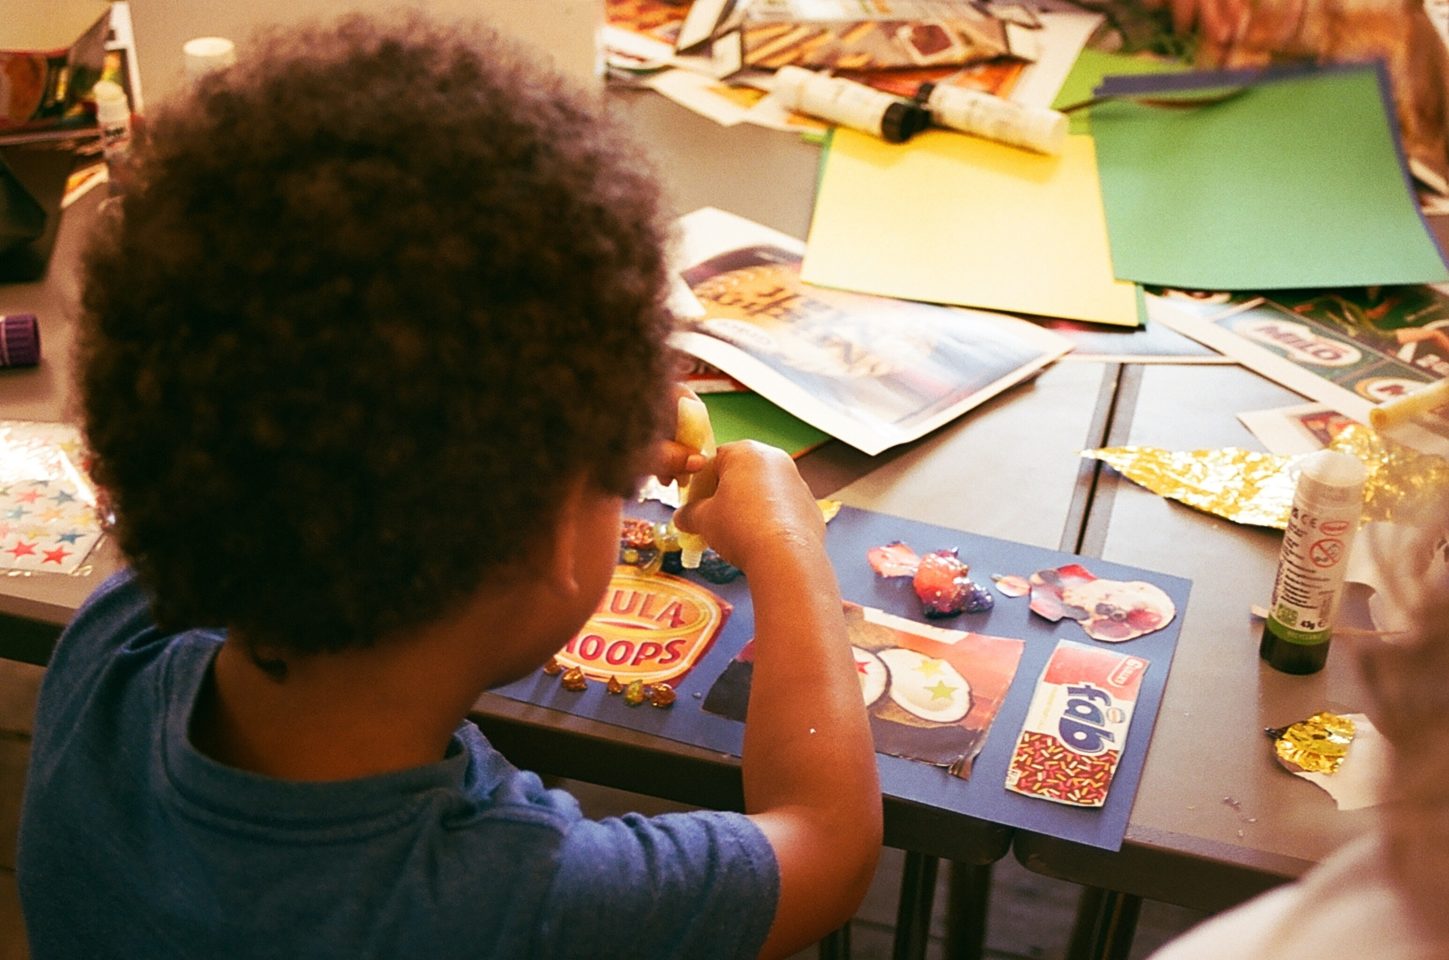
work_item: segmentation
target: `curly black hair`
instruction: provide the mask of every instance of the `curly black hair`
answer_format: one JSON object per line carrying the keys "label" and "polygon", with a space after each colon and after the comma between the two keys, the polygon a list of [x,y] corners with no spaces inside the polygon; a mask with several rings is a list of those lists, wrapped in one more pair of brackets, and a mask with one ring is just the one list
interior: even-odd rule
{"label": "curly black hair", "polygon": [[643,452],[664,424],[668,367],[662,225],[658,191],[638,152],[589,97],[484,28],[445,27],[414,15],[395,22],[358,17],[261,35],[245,59],[154,116],[134,159],[133,182],[86,252],[78,362],[85,428],[98,482],[112,499],[119,545],[151,594],[162,626],[228,625],[257,640],[299,653],[367,646],[390,632],[436,618],[528,552],[566,485],[581,477],[621,496],[634,489]]}

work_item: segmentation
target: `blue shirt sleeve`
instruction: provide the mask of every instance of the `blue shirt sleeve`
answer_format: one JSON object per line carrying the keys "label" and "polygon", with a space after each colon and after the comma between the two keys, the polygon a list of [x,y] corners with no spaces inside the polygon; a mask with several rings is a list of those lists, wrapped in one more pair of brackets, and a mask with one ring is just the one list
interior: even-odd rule
{"label": "blue shirt sleeve", "polygon": [[697,812],[647,817],[635,814],[598,821],[580,820],[568,832],[538,935],[536,956],[551,958],[613,956],[629,957],[740,958],[757,956],[773,920],[779,892],[778,866],[767,838],[747,817],[737,813]]}

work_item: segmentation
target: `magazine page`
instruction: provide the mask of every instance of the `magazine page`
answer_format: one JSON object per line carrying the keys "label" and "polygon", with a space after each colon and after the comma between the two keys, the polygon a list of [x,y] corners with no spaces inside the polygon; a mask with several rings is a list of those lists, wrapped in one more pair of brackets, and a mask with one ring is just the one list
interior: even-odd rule
{"label": "magazine page", "polygon": [[[1361,423],[1368,423],[1373,409],[1449,376],[1449,296],[1432,286],[1408,285],[1321,291],[1279,291],[1263,296],[1169,297],[1153,318],[1235,359],[1264,376]],[[1442,448],[1449,435],[1449,410],[1438,410],[1400,429],[1396,439],[1430,453]]]}
{"label": "magazine page", "polygon": [[803,242],[724,211],[705,207],[681,218],[675,265],[703,308],[703,315],[686,321],[672,339],[678,349],[716,367],[805,422],[870,455],[924,435],[1040,370],[1072,348],[1067,340],[1023,320],[999,314],[864,295],[814,286],[800,281],[799,269],[804,250]]}

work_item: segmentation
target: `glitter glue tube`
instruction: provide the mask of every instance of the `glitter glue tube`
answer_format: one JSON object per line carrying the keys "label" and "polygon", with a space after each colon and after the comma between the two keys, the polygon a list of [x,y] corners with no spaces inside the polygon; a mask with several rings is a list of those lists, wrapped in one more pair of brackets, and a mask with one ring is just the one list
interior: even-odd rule
{"label": "glitter glue tube", "polygon": [[926,82],[917,89],[916,99],[927,107],[933,120],[936,124],[977,136],[1049,155],[1061,154],[1070,122],[1065,114],[1055,110],[1025,106],[981,91]]}
{"label": "glitter glue tube", "polygon": [[[677,401],[676,441],[706,457],[706,465],[692,476],[681,488],[681,506],[692,500],[705,499],[714,493],[718,482],[714,461],[716,453],[716,443],[707,407],[696,397],[683,396]],[[677,538],[681,548],[680,564],[684,569],[698,569],[707,546],[702,536],[676,529]]]}
{"label": "glitter glue tube", "polygon": [[39,327],[36,317],[32,314],[14,314],[0,317],[0,367],[18,367],[38,365],[41,356]]}
{"label": "glitter glue tube", "polygon": [[1283,541],[1271,600],[1260,643],[1260,657],[1276,669],[1293,675],[1318,672],[1326,662],[1335,610],[1344,579],[1349,554],[1362,512],[1366,468],[1355,456],[1325,449],[1306,456],[1301,462],[1294,499]]}
{"label": "glitter glue tube", "polygon": [[861,131],[894,143],[904,142],[929,125],[929,115],[924,107],[850,80],[829,76],[799,67],[784,66],[775,73],[772,92],[789,109]]}

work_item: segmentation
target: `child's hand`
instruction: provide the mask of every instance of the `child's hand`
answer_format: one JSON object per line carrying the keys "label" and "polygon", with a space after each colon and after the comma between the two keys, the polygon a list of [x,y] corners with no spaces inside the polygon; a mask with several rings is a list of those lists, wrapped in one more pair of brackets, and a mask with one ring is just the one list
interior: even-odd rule
{"label": "child's hand", "polygon": [[705,457],[672,439],[665,439],[656,442],[650,452],[648,472],[657,478],[661,484],[667,485],[672,482],[685,483],[694,474],[703,468],[707,462]]}
{"label": "child's hand", "polygon": [[[650,452],[646,471],[658,479],[661,484],[667,485],[673,481],[683,485],[696,473],[706,465],[706,457],[673,439],[676,429],[670,428],[670,438],[657,441]],[[686,386],[677,383],[672,387],[676,408],[679,397],[688,397],[698,400],[698,396]]]}
{"label": "child's hand", "polygon": [[711,497],[687,503],[675,513],[675,524],[683,530],[698,533],[729,562],[748,572],[751,565],[778,551],[795,552],[806,546],[821,547],[824,535],[824,522],[818,504],[801,478],[792,459],[783,450],[747,439],[719,447],[715,462],[719,485]]}

